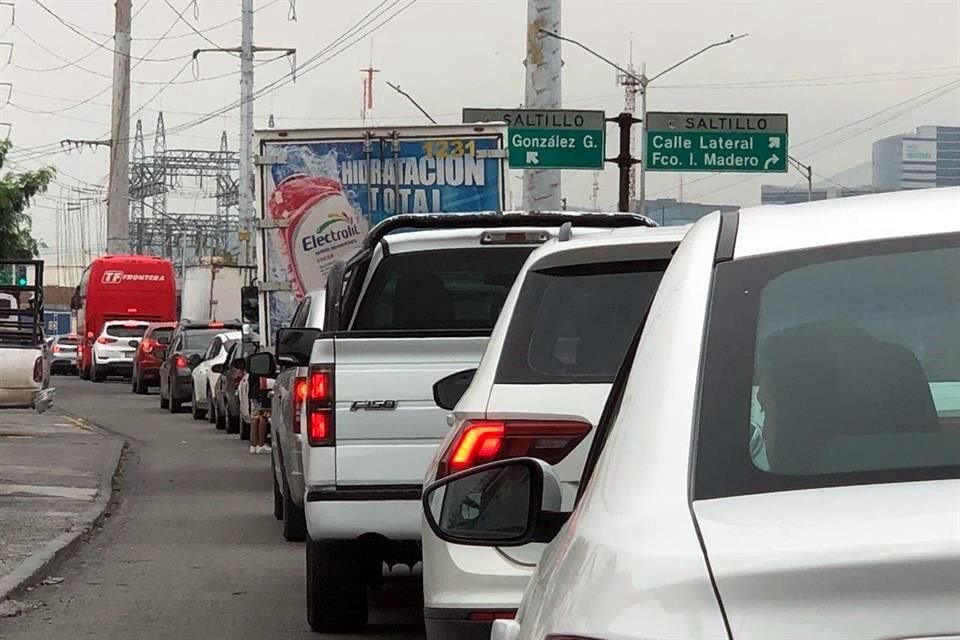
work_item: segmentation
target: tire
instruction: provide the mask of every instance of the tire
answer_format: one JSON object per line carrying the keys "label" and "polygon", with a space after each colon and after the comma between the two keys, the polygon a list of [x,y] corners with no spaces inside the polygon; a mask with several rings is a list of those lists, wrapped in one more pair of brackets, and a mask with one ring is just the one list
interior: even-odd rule
{"label": "tire", "polygon": [[226,431],[227,427],[227,423],[225,418],[219,408],[217,408],[215,414],[215,425],[216,429],[222,431]]}
{"label": "tire", "polygon": [[163,392],[163,386],[161,382],[159,397],[160,395],[160,409],[169,409],[169,402],[167,398]]}
{"label": "tire", "polygon": [[94,383],[101,383],[105,381],[106,377],[105,373],[101,372],[94,363],[91,368],[90,377]]}
{"label": "tire", "polygon": [[284,479],[282,495],[282,506],[283,536],[286,541],[291,542],[304,542],[307,533],[306,528],[305,513],[303,507],[299,507],[291,500],[290,496],[289,487]]}
{"label": "tire", "polygon": [[181,412],[183,403],[179,400],[175,398],[171,397],[169,401],[169,412],[172,414],[177,414]]}
{"label": "tire", "polygon": [[319,542],[308,540],[306,545],[306,589],[308,622],[312,630],[319,633],[354,633],[362,631],[366,625],[368,617],[367,590],[362,578],[362,546],[358,541],[325,541]]}
{"label": "tire", "polygon": [[251,437],[251,425],[247,422],[241,418],[239,419],[240,425],[239,431],[240,439],[243,441],[249,441]]}
{"label": "tire", "polygon": [[273,455],[271,453],[271,467],[273,490],[273,514],[276,520],[283,520],[283,496],[281,493],[276,477],[276,467]]}
{"label": "tire", "polygon": [[213,395],[209,387],[207,387],[207,402],[208,406],[207,413],[207,417],[208,421],[212,424],[216,424],[215,408],[215,404],[214,400]]}
{"label": "tire", "polygon": [[133,378],[133,393],[140,395],[146,395],[148,392],[148,386],[146,382],[137,378]]}
{"label": "tire", "polygon": [[81,380],[90,380],[90,369],[87,367],[83,367],[78,369],[78,374]]}
{"label": "tire", "polygon": [[238,434],[240,430],[240,418],[237,416],[231,416],[229,413],[229,409],[227,409],[227,414],[225,418],[226,432],[229,434]]}
{"label": "tire", "polygon": [[205,409],[199,408],[199,405],[197,401],[195,391],[193,394],[191,406],[191,413],[194,420],[200,421],[206,419],[207,410]]}

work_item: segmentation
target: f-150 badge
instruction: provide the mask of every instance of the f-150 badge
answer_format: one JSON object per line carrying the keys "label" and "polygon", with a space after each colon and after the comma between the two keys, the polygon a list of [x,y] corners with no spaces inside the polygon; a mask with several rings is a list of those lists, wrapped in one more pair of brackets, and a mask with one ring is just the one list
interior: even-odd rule
{"label": "f-150 badge", "polygon": [[366,401],[354,401],[351,405],[350,411],[357,411],[361,410],[368,411],[372,411],[395,410],[397,406],[397,400],[368,400]]}

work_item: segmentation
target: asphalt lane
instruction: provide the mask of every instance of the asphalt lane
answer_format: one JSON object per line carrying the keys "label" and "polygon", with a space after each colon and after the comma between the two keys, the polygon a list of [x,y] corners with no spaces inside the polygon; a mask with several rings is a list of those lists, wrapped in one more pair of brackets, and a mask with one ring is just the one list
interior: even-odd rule
{"label": "asphalt lane", "polygon": [[[0,620],[0,636],[5,640],[100,638],[202,639],[334,638],[311,633],[305,618],[304,545],[282,541],[279,523],[273,519],[269,455],[250,455],[237,438],[217,431],[207,421],[195,422],[188,413],[173,416],[160,410],[157,396],[134,396],[127,382],[98,384],[57,377],[57,406],[127,438],[131,450],[118,485],[120,501],[100,533],[55,571],[61,584],[41,587],[21,599],[36,608],[21,616]],[[370,624],[365,634],[344,637],[370,639],[423,638],[421,582],[411,578],[392,583],[371,597]]]}

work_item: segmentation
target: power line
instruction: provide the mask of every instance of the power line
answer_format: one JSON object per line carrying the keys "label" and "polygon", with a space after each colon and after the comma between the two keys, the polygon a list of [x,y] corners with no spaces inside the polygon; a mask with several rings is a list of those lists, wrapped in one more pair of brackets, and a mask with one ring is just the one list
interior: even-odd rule
{"label": "power line", "polygon": [[[45,5],[41,0],[35,0],[33,1],[46,12],[71,31],[102,49],[114,54],[118,53],[114,48],[103,43],[99,42],[71,24]],[[179,56],[171,58],[159,59],[129,55],[130,59],[140,62],[146,62],[161,63],[175,61],[183,58],[185,56]],[[182,18],[182,14],[187,8],[193,4],[195,0],[191,0],[189,4],[182,10],[178,13],[178,20]],[[163,40],[162,36],[158,42]]]}
{"label": "power line", "polygon": [[177,14],[177,18],[189,27],[195,34],[199,36],[210,45],[217,48],[223,48],[223,47],[208,37],[202,32],[192,25],[190,22],[183,18],[182,11],[178,12],[175,6],[168,0],[164,0],[166,5]]}

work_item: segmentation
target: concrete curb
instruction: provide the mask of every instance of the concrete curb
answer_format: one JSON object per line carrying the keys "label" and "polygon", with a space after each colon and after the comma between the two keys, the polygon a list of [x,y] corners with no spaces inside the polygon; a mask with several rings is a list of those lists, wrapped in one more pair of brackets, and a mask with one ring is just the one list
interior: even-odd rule
{"label": "concrete curb", "polygon": [[113,497],[113,481],[120,464],[125,442],[111,434],[103,434],[110,439],[110,449],[106,462],[101,469],[100,483],[94,504],[81,515],[80,521],[68,531],[49,542],[42,548],[26,559],[11,572],[0,578],[0,603],[24,589],[37,583],[42,575],[51,567],[70,555],[83,541],[85,536],[101,522]]}

